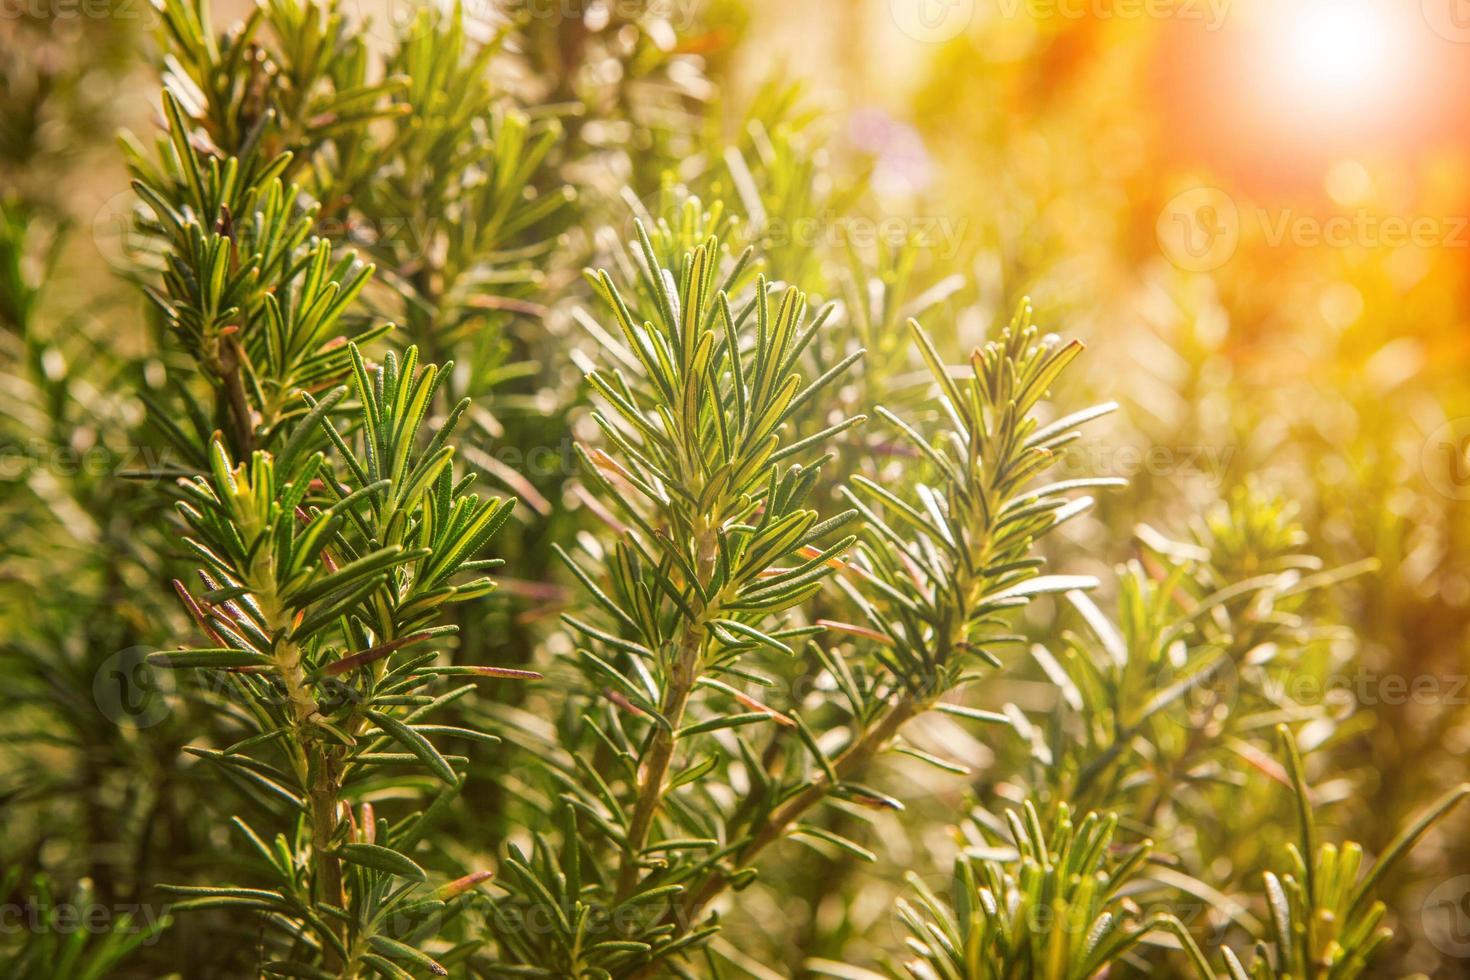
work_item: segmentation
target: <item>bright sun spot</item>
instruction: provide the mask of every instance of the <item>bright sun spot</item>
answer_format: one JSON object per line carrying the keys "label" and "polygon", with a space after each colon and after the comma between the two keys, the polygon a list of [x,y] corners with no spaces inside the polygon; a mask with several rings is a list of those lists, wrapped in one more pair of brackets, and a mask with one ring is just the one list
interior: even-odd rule
{"label": "bright sun spot", "polygon": [[1417,16],[1417,4],[1412,11],[1403,0],[1273,0],[1269,5],[1270,71],[1284,90],[1281,94],[1303,108],[1314,107],[1320,110],[1361,110],[1391,99],[1400,91],[1407,76],[1413,43],[1404,18]]}

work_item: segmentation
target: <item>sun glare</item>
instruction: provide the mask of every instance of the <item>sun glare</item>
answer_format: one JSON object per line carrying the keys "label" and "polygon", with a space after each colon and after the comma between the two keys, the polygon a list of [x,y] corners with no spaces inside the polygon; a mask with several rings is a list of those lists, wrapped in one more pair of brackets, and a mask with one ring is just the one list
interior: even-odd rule
{"label": "sun glare", "polygon": [[1391,101],[1404,89],[1414,45],[1405,22],[1405,8],[1388,0],[1275,0],[1270,6],[1270,73],[1281,88],[1281,95],[1304,110],[1363,112]]}

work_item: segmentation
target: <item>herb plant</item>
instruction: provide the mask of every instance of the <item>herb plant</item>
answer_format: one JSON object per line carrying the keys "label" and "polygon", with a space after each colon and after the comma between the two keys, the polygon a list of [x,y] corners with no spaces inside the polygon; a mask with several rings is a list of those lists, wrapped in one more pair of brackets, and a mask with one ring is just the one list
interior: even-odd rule
{"label": "herb plant", "polygon": [[[784,74],[741,93],[745,4],[433,4],[370,18],[346,0],[259,0],[222,28],[208,0],[157,0],[148,41],[31,10],[0,34],[0,458],[5,464],[0,802],[14,819],[0,843],[0,934],[6,976],[613,978],[818,976],[928,980],[1189,976],[1220,980],[1351,980],[1425,957],[1401,881],[1416,847],[1444,852],[1466,785],[1397,797],[1393,821],[1362,816],[1361,794],[1400,777],[1358,764],[1378,706],[1309,693],[1372,662],[1412,617],[1373,602],[1387,573],[1399,589],[1432,550],[1377,510],[1368,528],[1320,487],[1299,501],[1260,459],[1197,495],[1092,465],[1139,417],[1143,387],[1208,409],[1220,398],[1162,378],[1118,374],[1107,336],[1083,357],[1100,318],[1014,235],[1055,208],[1023,180],[1000,184],[1036,213],[938,245],[921,215],[995,206],[989,191],[895,190],[894,119],[854,137]],[[85,148],[127,169],[129,187],[103,209],[126,245],[92,303],[71,299],[77,225],[62,198]],[[115,120],[97,93],[145,77],[151,111],[109,152],[91,145]],[[897,212],[909,214],[901,235],[861,239]],[[67,931],[76,909],[110,912],[97,927]],[[1449,713],[1433,744],[1458,745]],[[100,469],[67,463],[99,449]]]}

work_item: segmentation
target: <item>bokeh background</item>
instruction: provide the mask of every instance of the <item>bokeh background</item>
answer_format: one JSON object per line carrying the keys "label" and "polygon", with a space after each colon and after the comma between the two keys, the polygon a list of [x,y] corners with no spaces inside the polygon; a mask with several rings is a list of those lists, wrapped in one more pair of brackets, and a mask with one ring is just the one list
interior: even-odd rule
{"label": "bokeh background", "polygon": [[[890,228],[921,242],[911,275],[919,288],[964,296],[964,311],[940,319],[951,349],[975,343],[1028,295],[1048,328],[1088,343],[1084,396],[1122,405],[1069,465],[1131,480],[1057,548],[1064,570],[1103,572],[1129,557],[1136,523],[1180,529],[1240,487],[1289,499],[1313,549],[1329,566],[1376,558],[1379,571],[1340,591],[1338,618],[1347,627],[1320,670],[1351,660],[1352,683],[1320,690],[1338,723],[1313,762],[1323,825],[1376,851],[1415,810],[1470,773],[1470,90],[1470,8],[1460,0],[909,0],[629,0],[652,55],[646,75],[552,80],[572,98],[647,99],[649,118],[576,135],[601,152],[564,175],[610,203],[583,219],[618,225],[616,184],[647,196],[665,169],[688,179],[712,167],[709,136],[741,146],[771,104],[832,172],[866,174],[863,209],[845,211],[822,176],[794,189],[830,206],[831,245],[868,247]],[[157,110],[151,8],[0,0],[0,192],[6,200],[3,422],[0,610],[11,711],[0,717],[0,864],[23,880],[43,871],[62,889],[86,881],[108,908],[151,901],[148,883],[192,870],[177,841],[213,838],[178,752],[198,728],[197,708],[175,705],[157,722],[120,724],[106,680],[180,627],[181,617],[149,570],[166,561],[167,541],[140,530],[152,512],[146,490],[116,479],[145,447],[129,440],[143,410],[130,393],[157,370],[126,255],[130,198],[115,131],[150,132]],[[754,976],[800,975],[813,960],[874,963],[902,941],[891,910],[904,870],[942,875],[954,845],[946,830],[972,794],[1005,800],[1017,753],[936,723],[920,733],[978,767],[971,783],[892,772],[911,808],[904,821],[874,816],[886,855],[876,867],[795,851],[730,914],[729,958]],[[1470,958],[1470,815],[1460,814],[1425,843],[1382,889],[1399,933],[1384,970],[1463,976]],[[1222,815],[1213,879],[1228,895],[1247,891],[1289,811],[1254,802],[1262,787],[1251,782],[1233,805],[1259,822],[1234,826]],[[483,641],[491,650],[554,648],[544,581],[528,573],[494,614],[513,626]],[[997,679],[982,700],[1044,709],[1046,685],[1021,671]],[[182,948],[208,962],[205,940],[166,938],[136,975],[164,975]],[[536,397],[569,385],[575,368],[551,364]],[[217,3],[217,25],[243,14],[245,4]],[[361,12],[399,18],[405,9],[366,1]],[[665,142],[627,141],[636,132],[672,133]],[[540,490],[554,500],[563,475],[549,474]]]}

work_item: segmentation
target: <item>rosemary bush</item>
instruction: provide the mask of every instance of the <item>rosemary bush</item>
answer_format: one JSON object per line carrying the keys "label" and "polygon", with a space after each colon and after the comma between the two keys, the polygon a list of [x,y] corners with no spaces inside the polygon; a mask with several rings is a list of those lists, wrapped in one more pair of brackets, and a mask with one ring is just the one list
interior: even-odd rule
{"label": "rosemary bush", "polygon": [[[1449,777],[1375,824],[1355,793],[1372,775],[1349,764],[1372,715],[1298,694],[1376,655],[1363,598],[1409,558],[1345,547],[1317,500],[1294,501],[1249,467],[1202,501],[1075,463],[1139,393],[1090,369],[1066,299],[1033,308],[1016,283],[1056,297],[1056,269],[1029,266],[1002,223],[944,253],[924,231],[864,244],[841,234],[892,209],[880,154],[842,144],[806,89],[777,77],[743,97],[727,49],[750,25],[743,5],[427,6],[376,23],[342,0],[261,0],[222,30],[206,0],[158,0],[150,41],[29,13],[0,35],[0,145],[7,181],[0,196],[0,435],[6,451],[6,594],[0,677],[12,708],[0,733],[0,797],[15,824],[0,843],[3,900],[26,927],[0,932],[6,976],[617,978],[770,976],[1343,978],[1381,975],[1406,911],[1377,896],[1468,794]],[[128,172],[126,255],[92,311],[66,298],[75,220],[41,175],[76,165],[51,146],[88,147],[137,48],[155,112],[104,153]],[[95,444],[108,452],[101,471],[54,462]],[[966,197],[916,194],[909,207],[954,213]],[[111,910],[101,927],[67,930],[67,910]],[[48,28],[107,55],[62,57]],[[1369,843],[1333,844],[1318,827],[1346,827]]]}

